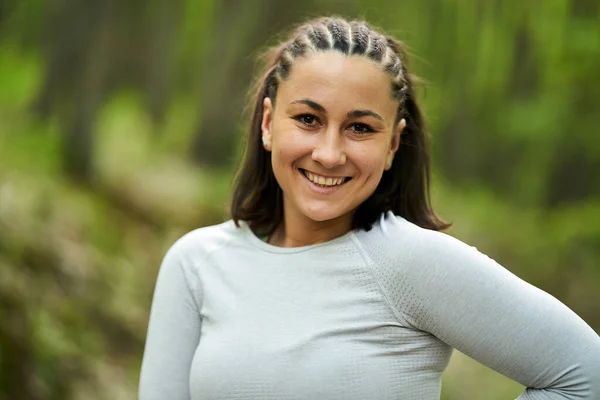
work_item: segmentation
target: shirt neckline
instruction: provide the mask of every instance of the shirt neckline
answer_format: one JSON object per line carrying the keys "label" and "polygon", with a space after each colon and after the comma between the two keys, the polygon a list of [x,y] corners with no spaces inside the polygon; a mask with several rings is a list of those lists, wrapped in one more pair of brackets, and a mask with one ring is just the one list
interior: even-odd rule
{"label": "shirt neckline", "polygon": [[353,229],[343,235],[328,241],[310,245],[295,247],[281,247],[270,244],[257,237],[246,222],[242,221],[241,223],[244,235],[252,245],[270,253],[286,254],[290,254],[308,251],[318,248],[327,246],[331,246],[348,241],[351,241],[355,233]]}

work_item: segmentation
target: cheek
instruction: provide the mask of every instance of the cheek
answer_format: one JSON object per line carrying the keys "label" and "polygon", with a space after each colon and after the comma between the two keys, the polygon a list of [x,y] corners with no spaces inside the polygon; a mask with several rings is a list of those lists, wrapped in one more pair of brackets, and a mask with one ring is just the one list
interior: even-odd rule
{"label": "cheek", "polygon": [[279,134],[273,139],[273,156],[281,163],[289,163],[301,158],[311,153],[311,144],[309,139],[308,141],[306,135],[293,129],[291,129],[285,132],[278,132]]}
{"label": "cheek", "polygon": [[282,144],[274,143],[273,154],[274,159],[277,163],[279,165],[285,164],[290,162],[294,160],[297,151],[292,145],[291,147],[289,142],[283,142]]}
{"label": "cheek", "polygon": [[384,171],[387,149],[380,145],[375,145],[373,146],[361,146],[355,151],[356,157],[354,157],[355,163],[359,169],[365,173],[372,175],[380,175]]}

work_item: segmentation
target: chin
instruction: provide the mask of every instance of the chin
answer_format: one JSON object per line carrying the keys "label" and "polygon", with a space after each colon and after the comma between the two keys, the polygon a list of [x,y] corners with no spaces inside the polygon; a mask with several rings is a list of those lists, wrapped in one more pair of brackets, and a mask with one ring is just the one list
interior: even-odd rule
{"label": "chin", "polygon": [[304,208],[303,213],[306,217],[316,222],[322,222],[329,221],[341,218],[349,213],[347,211],[331,209],[333,208],[329,207],[327,208],[320,209],[308,208]]}
{"label": "chin", "polygon": [[336,214],[318,213],[307,213],[306,216],[312,220],[316,222],[324,222],[328,221],[333,220],[339,217],[341,215]]}

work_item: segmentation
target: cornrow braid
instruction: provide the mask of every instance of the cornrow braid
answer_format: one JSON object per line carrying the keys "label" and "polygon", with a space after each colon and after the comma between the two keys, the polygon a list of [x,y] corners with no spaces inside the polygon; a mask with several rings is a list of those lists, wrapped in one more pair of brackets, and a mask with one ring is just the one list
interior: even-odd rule
{"label": "cornrow braid", "polygon": [[[355,55],[362,56],[382,66],[383,70],[389,75],[392,81],[392,96],[401,102],[407,89],[407,82],[405,78],[405,70],[403,61],[404,55],[403,49],[394,39],[382,35],[368,26],[365,22],[357,21],[348,22],[342,19],[332,18],[321,18],[299,27],[292,36],[292,39],[284,44],[275,60],[274,77],[278,81],[275,85],[275,91],[279,81],[285,80],[288,78],[294,62],[297,58],[305,56],[309,53],[328,51],[337,51],[345,55]],[[275,92],[270,89],[269,94],[274,101]]]}
{"label": "cornrow braid", "polygon": [[307,34],[310,41],[317,49],[322,50],[328,50],[331,48],[331,44],[327,37],[328,31],[319,24],[315,26],[309,26],[307,30]]}
{"label": "cornrow braid", "polygon": [[352,51],[352,54],[363,55],[365,54],[369,45],[369,34],[370,30],[363,24],[355,21],[350,23],[353,40],[355,44]]}
{"label": "cornrow braid", "polygon": [[383,38],[380,36],[370,35],[370,44],[368,52],[368,58],[379,63],[382,60],[385,50]]}
{"label": "cornrow braid", "polygon": [[349,39],[347,35],[348,31],[339,20],[331,20],[327,25],[331,33],[333,44],[333,48],[338,51],[344,54],[349,54]]}

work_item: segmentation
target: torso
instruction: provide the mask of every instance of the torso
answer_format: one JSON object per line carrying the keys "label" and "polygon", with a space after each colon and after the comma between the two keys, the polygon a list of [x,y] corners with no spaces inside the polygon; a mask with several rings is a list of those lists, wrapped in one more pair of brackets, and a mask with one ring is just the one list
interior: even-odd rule
{"label": "torso", "polygon": [[226,245],[213,251],[203,262],[199,275],[203,292],[201,308],[202,326],[200,342],[195,353],[190,376],[192,400],[273,399],[283,400],[302,399],[362,399],[385,400],[411,398],[440,399],[441,375],[449,360],[451,348],[430,334],[411,327],[399,320],[390,306],[371,264],[360,249],[359,237],[351,233],[327,243],[299,248],[278,248],[263,242],[254,236],[247,227],[237,229],[232,227],[232,235]]}

